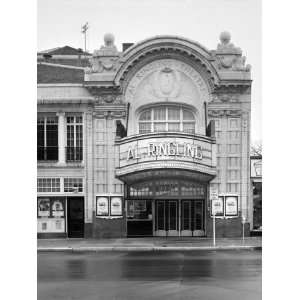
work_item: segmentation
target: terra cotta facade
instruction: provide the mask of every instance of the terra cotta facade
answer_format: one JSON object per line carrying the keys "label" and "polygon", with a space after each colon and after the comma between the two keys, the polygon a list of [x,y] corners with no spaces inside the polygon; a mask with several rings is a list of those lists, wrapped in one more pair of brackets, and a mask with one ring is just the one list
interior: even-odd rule
{"label": "terra cotta facade", "polygon": [[72,48],[38,53],[38,237],[92,237],[96,238],[136,236],[212,236],[212,209],[211,194],[217,195],[216,236],[240,236],[243,218],[249,231],[252,227],[252,208],[249,155],[251,98],[251,85],[250,66],[246,64],[241,49],[231,43],[229,33],[223,32],[216,50],[208,50],[197,42],[177,36],[156,36],[134,44],[126,44],[126,49],[121,52],[115,47],[113,34],[105,34],[104,45],[92,55]]}

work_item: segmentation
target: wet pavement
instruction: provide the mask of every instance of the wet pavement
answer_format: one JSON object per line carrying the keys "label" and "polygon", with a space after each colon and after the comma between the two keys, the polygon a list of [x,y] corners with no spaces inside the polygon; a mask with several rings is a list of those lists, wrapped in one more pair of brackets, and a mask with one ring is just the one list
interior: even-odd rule
{"label": "wet pavement", "polygon": [[195,252],[191,251],[185,252],[123,252],[79,253],[38,253],[38,300],[57,299],[83,299],[88,300],[101,299],[180,299],[221,300],[234,299],[252,300],[261,299],[261,251],[248,251],[244,250],[220,251]]}

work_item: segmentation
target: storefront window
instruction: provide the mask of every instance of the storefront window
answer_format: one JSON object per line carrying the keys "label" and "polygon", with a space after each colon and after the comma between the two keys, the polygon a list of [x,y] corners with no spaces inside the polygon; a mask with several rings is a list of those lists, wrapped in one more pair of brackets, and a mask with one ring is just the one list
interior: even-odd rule
{"label": "storefront window", "polygon": [[38,197],[37,202],[37,224],[39,233],[65,233],[65,201],[66,201],[64,197]]}
{"label": "storefront window", "polygon": [[127,203],[127,219],[138,220],[152,220],[152,205],[151,200],[128,200]]}
{"label": "storefront window", "polygon": [[162,132],[168,131],[171,132],[178,132],[195,133],[195,118],[193,113],[189,110],[185,108],[178,106],[160,106],[158,107],[148,108],[141,113],[139,119],[139,133]]}

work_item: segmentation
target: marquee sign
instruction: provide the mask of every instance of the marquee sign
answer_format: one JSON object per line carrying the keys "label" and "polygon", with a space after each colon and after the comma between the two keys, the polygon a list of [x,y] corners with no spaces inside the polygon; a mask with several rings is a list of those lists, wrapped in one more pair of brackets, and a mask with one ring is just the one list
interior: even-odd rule
{"label": "marquee sign", "polygon": [[188,143],[164,142],[166,143],[151,143],[153,142],[147,144],[146,150],[146,154],[144,148],[140,148],[136,145],[135,147],[129,146],[127,153],[127,160],[133,159],[137,159],[141,158],[142,153],[143,154],[149,157],[153,157],[160,156],[169,157],[173,156],[182,157],[188,157],[195,158],[201,160],[203,158],[201,145],[195,145]]}
{"label": "marquee sign", "polygon": [[202,164],[209,167],[214,167],[215,161],[215,157],[214,153],[215,149],[215,144],[211,142],[211,140],[204,137],[190,137],[183,134],[167,134],[162,135],[158,134],[149,134],[149,136],[137,137],[135,139],[132,137],[123,139],[120,143],[119,149],[120,151],[120,168],[139,163],[149,162],[161,162],[166,161],[186,163],[184,162]]}

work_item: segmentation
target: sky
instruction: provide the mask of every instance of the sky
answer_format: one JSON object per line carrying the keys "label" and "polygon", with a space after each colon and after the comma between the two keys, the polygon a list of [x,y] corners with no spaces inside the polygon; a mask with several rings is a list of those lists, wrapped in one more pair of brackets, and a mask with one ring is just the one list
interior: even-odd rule
{"label": "sky", "polygon": [[231,41],[235,46],[240,47],[247,58],[246,63],[252,66],[251,75],[253,80],[252,91],[251,138],[253,143],[262,140],[261,85],[262,76],[261,71],[261,40],[262,36],[261,27],[261,0],[121,0],[39,0],[37,10],[37,43],[39,51],[67,45],[77,48],[84,48],[84,38],[80,27],[88,21],[90,27],[87,34],[87,50],[91,52],[103,45],[103,35],[107,32],[113,33],[115,37],[115,43],[120,52],[122,43],[127,42],[137,42],[156,35],[168,34],[182,36],[196,41],[210,50],[216,49],[220,33],[225,30],[231,32]]}

